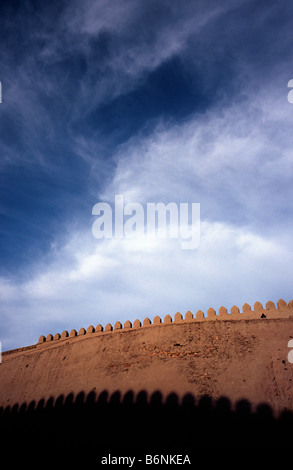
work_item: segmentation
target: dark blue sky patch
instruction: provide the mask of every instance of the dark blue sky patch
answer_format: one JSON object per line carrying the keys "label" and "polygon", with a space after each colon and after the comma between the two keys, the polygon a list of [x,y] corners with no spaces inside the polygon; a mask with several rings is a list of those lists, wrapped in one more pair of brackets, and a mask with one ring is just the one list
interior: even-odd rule
{"label": "dark blue sky patch", "polygon": [[[204,112],[212,102],[214,95],[203,93],[202,81],[203,77],[192,75],[179,58],[174,57],[149,74],[136,89],[131,92],[121,95],[108,103],[99,107],[88,115],[85,121],[85,126],[87,134],[91,130],[109,141],[110,146],[114,148],[127,140],[138,132],[148,131],[151,122],[154,127],[157,122],[164,121],[178,123],[182,122],[195,113]],[[78,119],[74,127],[77,131],[79,124]]]}
{"label": "dark blue sky patch", "polygon": [[[17,271],[22,268],[24,264],[33,260],[36,253],[45,255],[61,232],[66,232],[65,227],[77,217],[81,224],[84,219],[88,220],[91,208],[88,193],[88,167],[75,155],[55,154],[52,148],[52,156],[48,170],[33,164],[29,166],[22,164],[7,170],[1,177],[0,190],[1,209],[0,249],[3,254],[2,261],[2,268],[9,267],[10,272]],[[71,172],[68,170],[72,164]]]}
{"label": "dark blue sky patch", "polygon": [[[261,237],[278,235],[288,243],[292,216],[292,105],[287,102],[287,82],[293,78],[292,60],[293,3],[286,0],[246,0],[242,1],[190,0],[179,2],[168,0],[126,1],[89,0],[79,1],[3,0],[0,5],[0,76],[3,98],[0,108],[0,301],[3,293],[7,302],[6,319],[28,306],[30,313],[35,305],[46,319],[54,296],[56,311],[65,305],[71,313],[87,300],[87,308],[97,305],[105,312],[120,312],[121,306],[137,315],[137,304],[149,309],[148,299],[164,309],[191,301],[204,292],[219,290],[218,299],[223,304],[216,271],[219,265],[227,280],[232,272],[231,285],[223,290],[234,293],[238,269],[234,258],[237,254],[246,279],[245,289],[255,292],[251,264],[260,256],[253,243],[262,248],[264,273],[274,272],[276,277],[265,285],[268,292],[273,284],[279,294],[280,275],[277,268],[269,269],[272,245],[277,261],[282,248],[273,241],[267,244]],[[190,254],[175,252],[137,251],[126,244],[105,248],[101,241],[87,247],[84,239],[94,242],[91,231],[93,221],[92,208],[104,196],[112,201],[119,192],[154,202],[157,196],[166,201],[183,199],[201,203],[201,217],[217,234],[206,239],[220,245],[206,247],[203,259],[200,250]],[[23,289],[21,303],[15,310],[14,287],[29,277],[33,283]],[[245,243],[231,248],[230,230],[234,235],[241,237],[244,233]],[[209,258],[206,279],[198,263]],[[59,276],[59,269],[72,275],[71,280]],[[47,325],[59,325],[53,313]],[[66,243],[73,240],[73,245],[64,256]],[[60,256],[57,264],[51,263],[54,252]],[[169,303],[161,303],[163,289]],[[189,281],[191,286],[192,297],[185,288]],[[283,272],[285,261],[281,260],[278,269]],[[117,300],[113,292],[123,297]],[[158,296],[153,295],[158,286]]]}

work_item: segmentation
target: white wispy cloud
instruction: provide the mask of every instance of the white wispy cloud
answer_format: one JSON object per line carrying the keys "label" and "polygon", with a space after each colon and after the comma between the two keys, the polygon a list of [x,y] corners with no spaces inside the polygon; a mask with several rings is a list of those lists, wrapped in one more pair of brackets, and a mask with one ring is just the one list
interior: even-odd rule
{"label": "white wispy cloud", "polygon": [[216,105],[202,115],[194,115],[187,123],[171,125],[162,123],[147,137],[134,137],[122,146],[115,156],[117,165],[113,180],[101,197],[109,200],[115,194],[123,194],[125,198],[144,202],[152,200],[169,202],[173,200],[177,201],[201,202],[204,217],[228,220],[238,223],[258,225],[270,217],[275,218],[287,202],[293,199],[290,184],[293,170],[292,143],[292,110],[286,99],[286,87],[273,89],[272,84],[267,83],[265,89],[257,95],[251,94],[240,102],[234,101],[224,107]]}
{"label": "white wispy cloud", "polygon": [[146,243],[141,240],[111,240],[105,241],[89,240],[85,234],[74,235],[64,248],[66,256],[60,256],[48,265],[40,263],[27,279],[21,281],[1,279],[1,311],[5,320],[2,326],[2,345],[13,347],[36,342],[41,334],[55,333],[59,330],[84,327],[101,323],[141,319],[147,316],[153,318],[157,313],[162,317],[169,312],[172,316],[178,311],[184,313],[188,310],[195,312],[199,309],[206,311],[211,306],[218,309],[222,304],[229,309],[236,302],[240,307],[246,302],[277,300],[279,296],[289,295],[289,280],[292,275],[293,254],[275,241],[226,224],[203,222],[200,247],[194,251],[182,250],[178,240],[150,240]]}
{"label": "white wispy cloud", "polygon": [[[21,54],[17,54],[9,42],[4,44],[1,51],[1,60],[3,71],[3,112],[14,128],[22,147],[15,147],[11,141],[8,146],[1,142],[2,155],[1,166],[21,164],[36,164],[49,170],[53,164],[49,156],[44,157],[44,151],[48,144],[52,145],[60,139],[58,131],[63,127],[73,139],[83,139],[82,118],[101,105],[133,89],[144,81],[148,75],[167,60],[180,53],[186,47],[189,36],[199,32],[210,21],[231,8],[228,3],[225,7],[209,9],[202,3],[196,6],[189,4],[183,8],[172,6],[167,2],[159,6],[155,2],[147,7],[142,3],[134,2],[113,2],[88,0],[84,2],[72,2],[54,20],[54,30],[51,25],[51,16],[34,17],[25,10],[20,10],[16,15],[5,18],[5,26],[10,36],[16,28],[22,41],[20,45]],[[81,124],[72,131],[71,125],[81,119]],[[79,60],[83,63],[84,71],[79,70]],[[67,142],[68,151],[76,149]],[[26,20],[31,28],[26,28]],[[56,119],[60,123],[56,127]]]}
{"label": "white wispy cloud", "polygon": [[[140,319],[181,311],[225,307],[247,302],[277,300],[282,297],[290,301],[293,258],[290,225],[292,193],[292,108],[286,100],[287,71],[281,67],[281,74],[261,78],[248,71],[242,63],[237,76],[244,72],[251,78],[238,94],[231,94],[230,100],[225,96],[204,112],[195,114],[183,123],[160,121],[146,136],[143,130],[116,149],[113,156],[116,169],[112,174],[107,162],[102,170],[99,153],[103,154],[103,144],[77,133],[67,146],[91,168],[90,178],[91,193],[100,200],[113,201],[115,194],[123,194],[126,202],[200,202],[202,215],[200,247],[195,250],[182,250],[179,240],[117,240],[97,241],[92,237],[89,226],[77,229],[78,221],[67,229],[68,236],[60,235],[46,259],[35,259],[16,276],[0,278],[1,340],[4,349],[36,342],[39,335],[93,324]],[[42,76],[40,64],[47,70],[74,54],[81,54],[85,59],[87,68],[74,102],[67,109],[69,126],[79,113],[88,113],[92,107],[128,91],[169,58],[188,49],[189,38],[226,10],[214,9],[211,16],[205,8],[194,10],[190,2],[186,8],[172,6],[167,19],[153,14],[154,27],[143,28],[145,10],[142,2],[107,2],[85,1],[80,11],[72,2],[56,26],[57,31],[50,43],[50,32],[40,32],[37,40],[45,45],[20,63],[18,77],[12,77],[7,92],[12,97],[8,111],[13,118],[18,110],[27,150],[25,157],[2,145],[7,152],[6,164],[15,160],[35,159],[50,169],[50,158],[44,160],[37,144],[40,130],[46,131],[49,140],[53,142],[57,132],[44,105],[37,98],[38,93],[49,97],[62,92],[64,81],[52,89],[50,83],[56,75]],[[107,51],[99,56],[98,41],[104,33]],[[30,90],[22,102],[23,84]],[[101,174],[108,176],[101,190]],[[227,2],[225,8],[231,9],[234,2]],[[28,133],[35,122],[34,135]],[[33,88],[28,86],[33,76]]]}
{"label": "white wispy cloud", "polygon": [[[285,131],[289,129],[291,108],[283,104],[281,93],[271,93],[269,103],[266,96],[251,96],[241,106],[232,103],[220,112],[217,106],[201,116],[195,116],[184,124],[169,126],[163,123],[147,137],[137,137],[124,144],[116,155],[116,171],[102,196],[109,201],[117,194],[124,194],[125,201],[142,202],[200,202],[202,206],[201,239],[199,248],[192,251],[182,249],[179,240],[118,240],[96,241],[88,229],[70,231],[66,242],[45,261],[32,264],[20,279],[1,279],[1,310],[5,320],[2,325],[2,343],[11,347],[35,342],[39,335],[93,324],[140,319],[181,311],[225,307],[247,302],[277,300],[280,296],[290,301],[293,259],[290,230],[278,218],[280,208],[291,193],[291,186],[285,184],[292,171],[291,134]],[[284,191],[271,193],[273,185],[280,185]],[[261,219],[267,221],[265,229],[261,228]]]}

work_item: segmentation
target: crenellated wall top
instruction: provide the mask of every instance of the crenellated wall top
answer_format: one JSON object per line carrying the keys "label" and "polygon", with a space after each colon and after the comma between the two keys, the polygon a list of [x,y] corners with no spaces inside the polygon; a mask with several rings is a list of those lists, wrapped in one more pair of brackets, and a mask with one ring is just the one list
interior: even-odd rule
{"label": "crenellated wall top", "polygon": [[209,308],[205,315],[203,311],[199,310],[194,314],[190,311],[187,311],[184,316],[179,312],[175,313],[173,318],[168,313],[163,319],[159,316],[155,316],[152,321],[147,316],[142,322],[137,319],[132,323],[128,320],[122,324],[119,320],[113,325],[109,323],[104,326],[99,323],[95,328],[92,324],[86,328],[81,327],[78,332],[73,328],[69,333],[66,329],[62,333],[48,334],[47,336],[41,335],[37,344],[39,345],[53,341],[67,340],[86,335],[97,334],[104,334],[136,330],[140,328],[153,327],[159,327],[172,324],[196,322],[223,321],[256,320],[261,319],[262,321],[271,319],[288,318],[293,318],[293,300],[290,300],[288,303],[281,298],[276,305],[272,301],[268,301],[264,307],[261,302],[255,302],[252,310],[250,305],[245,303],[240,310],[236,305],[231,307],[230,312],[224,307],[220,307],[217,313],[214,308]]}

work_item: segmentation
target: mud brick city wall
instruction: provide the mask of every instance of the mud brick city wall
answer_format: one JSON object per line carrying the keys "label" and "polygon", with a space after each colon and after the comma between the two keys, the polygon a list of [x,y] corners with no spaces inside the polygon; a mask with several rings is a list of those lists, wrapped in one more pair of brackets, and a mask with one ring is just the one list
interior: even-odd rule
{"label": "mud brick city wall", "polygon": [[[85,438],[95,448],[98,439],[105,451],[109,439],[124,448],[135,444],[137,449],[144,439],[143,430],[148,425],[153,427],[152,438],[148,437],[150,446],[160,443],[173,448],[180,440],[181,450],[185,445],[208,444],[209,423],[218,433],[218,443],[222,442],[222,431],[233,421],[233,429],[229,443],[235,438],[235,424],[240,418],[253,423],[250,436],[257,430],[258,417],[262,416],[262,430],[255,437],[258,442],[267,440],[271,445],[272,436],[285,437],[275,419],[291,420],[293,411],[293,364],[288,362],[288,341],[293,338],[293,302],[280,301],[275,305],[270,301],[264,306],[256,302],[252,309],[247,303],[240,309],[234,305],[229,311],[222,306],[217,313],[213,308],[203,312],[169,315],[140,321],[100,325],[41,336],[36,344],[3,353],[0,369],[0,403],[2,420],[13,435],[17,431],[23,435],[19,429],[28,429],[24,424],[13,427],[13,419],[26,421],[36,442],[49,426],[59,445],[71,435],[70,442],[76,438],[76,433],[72,437],[70,424],[83,422],[89,417],[86,427],[78,426],[80,439]],[[204,433],[178,435],[170,432],[193,417]],[[127,422],[133,422],[131,436],[122,425]],[[97,423],[103,423],[96,438]],[[272,433],[270,427],[273,423],[278,432]],[[37,424],[30,426],[35,418]]]}
{"label": "mud brick city wall", "polygon": [[4,352],[0,372],[0,407],[33,400],[48,399],[63,394],[107,390],[110,394],[118,390],[123,394],[131,389],[136,393],[143,389],[150,393],[158,390],[165,395],[174,392],[181,395],[189,392],[197,396],[207,393],[213,397],[227,396],[233,401],[245,398],[256,404],[262,401],[268,403],[276,412],[285,407],[293,409],[292,381],[293,377],[293,365],[288,364],[288,342],[293,336],[293,303],[280,300],[276,306],[271,301],[264,307],[258,302],[251,308],[246,303],[241,310],[234,306],[229,313],[223,306],[217,314],[212,308],[205,314],[199,310],[195,315],[188,311],[184,316],[176,312],[173,320],[169,314],[163,320],[157,316],[152,321],[147,318],[141,323],[138,319],[132,324],[128,321],[121,325],[120,321],[113,325],[81,328],[78,333],[74,330],[40,337],[38,343],[27,348]]}

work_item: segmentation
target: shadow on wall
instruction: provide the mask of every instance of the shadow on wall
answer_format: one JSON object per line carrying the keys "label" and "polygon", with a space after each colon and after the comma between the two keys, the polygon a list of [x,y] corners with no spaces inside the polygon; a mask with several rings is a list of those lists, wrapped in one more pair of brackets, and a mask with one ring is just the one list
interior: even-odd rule
{"label": "shadow on wall", "polygon": [[[201,449],[232,448],[290,448],[290,432],[293,422],[293,413],[289,411],[283,412],[278,418],[274,418],[270,407],[265,404],[259,405],[256,411],[252,412],[250,403],[243,399],[232,408],[229,398],[223,397],[215,401],[208,396],[203,396],[197,400],[189,393],[179,400],[178,394],[172,393],[163,400],[162,394],[158,390],[149,396],[143,389],[135,396],[131,390],[122,396],[119,390],[111,395],[106,390],[97,394],[94,390],[87,395],[83,391],[76,395],[61,396],[27,404],[16,405],[0,409],[1,425],[1,448],[9,453],[10,464],[16,461],[32,463],[32,456],[40,462],[48,462],[48,458],[54,462],[79,462],[100,465],[103,457],[135,456],[142,459],[147,455],[163,455],[188,454],[190,459]],[[125,459],[120,466],[126,464]]]}

